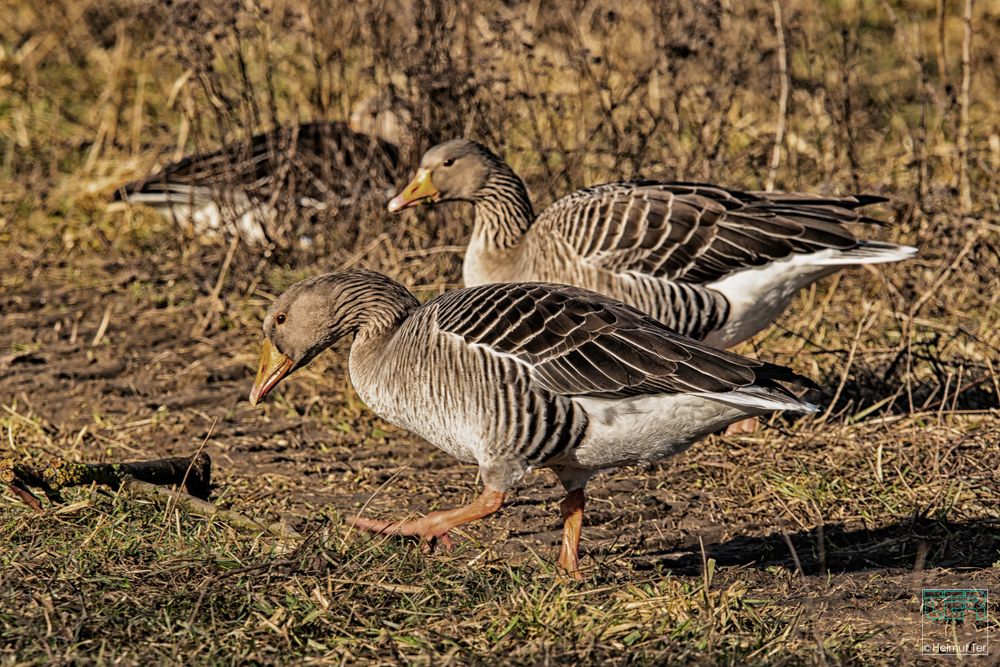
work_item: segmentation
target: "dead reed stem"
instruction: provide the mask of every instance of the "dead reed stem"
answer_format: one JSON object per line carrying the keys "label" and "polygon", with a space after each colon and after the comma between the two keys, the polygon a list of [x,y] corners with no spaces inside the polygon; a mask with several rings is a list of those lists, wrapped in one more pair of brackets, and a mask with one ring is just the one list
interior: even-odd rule
{"label": "dead reed stem", "polygon": [[787,120],[788,101],[790,88],[787,53],[782,7],[780,0],[773,0],[774,22],[778,45],[778,59],[780,83],[779,105],[774,144],[772,150],[769,171],[766,183],[766,191],[773,191],[777,172],[780,163]]}
{"label": "dead reed stem", "polygon": [[937,65],[939,78],[941,84],[947,86],[948,80],[946,53],[945,26],[946,13],[945,0],[937,0],[936,6],[937,50]]}
{"label": "dead reed stem", "polygon": [[887,0],[881,0],[881,4],[889,18],[901,46],[922,87],[927,95],[934,103],[939,112],[943,111],[944,107],[936,89],[929,82],[924,71],[922,58],[917,52],[907,35],[896,12]]}
{"label": "dead reed stem", "polygon": [[960,118],[958,132],[958,145],[960,166],[959,185],[962,213],[968,213],[972,207],[971,193],[968,164],[969,158],[969,116],[971,77],[971,45],[973,32],[972,28],[973,0],[966,0],[964,5],[963,20],[964,29],[962,47],[962,78],[960,98]]}

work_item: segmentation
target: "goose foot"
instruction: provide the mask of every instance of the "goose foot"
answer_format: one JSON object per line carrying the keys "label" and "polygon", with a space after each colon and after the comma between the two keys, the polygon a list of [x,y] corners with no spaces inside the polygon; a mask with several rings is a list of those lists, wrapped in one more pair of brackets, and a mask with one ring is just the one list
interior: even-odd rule
{"label": "goose foot", "polygon": [[431,550],[438,544],[449,551],[454,546],[449,534],[452,528],[489,516],[499,510],[506,494],[487,487],[472,503],[454,509],[432,512],[419,519],[404,521],[387,521],[370,519],[358,516],[349,519],[349,524],[357,528],[378,534],[414,536],[424,540]]}
{"label": "goose foot", "polygon": [[756,432],[758,425],[758,420],[755,416],[732,423],[725,428],[724,435],[731,435],[750,434]]}
{"label": "goose foot", "polygon": [[450,537],[449,532],[450,528],[442,528],[425,521],[433,516],[429,515],[423,519],[407,521],[386,521],[370,519],[362,517],[354,517],[349,520],[349,525],[375,534],[415,536],[422,539],[427,551],[432,551],[436,546],[440,546],[449,552],[453,547],[453,542]]}
{"label": "goose foot", "polygon": [[558,566],[571,577],[577,580],[583,580],[583,576],[579,569],[579,546],[582,528],[583,514],[585,503],[585,495],[583,489],[578,489],[569,492],[561,503],[560,508],[564,522],[562,542],[558,562]]}

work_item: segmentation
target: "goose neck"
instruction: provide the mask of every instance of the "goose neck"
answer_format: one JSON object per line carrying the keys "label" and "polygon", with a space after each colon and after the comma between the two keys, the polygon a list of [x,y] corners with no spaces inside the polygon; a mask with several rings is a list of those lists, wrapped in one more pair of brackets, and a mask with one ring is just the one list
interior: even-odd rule
{"label": "goose neck", "polygon": [[474,200],[475,206],[475,221],[473,235],[482,239],[488,247],[499,249],[508,249],[518,244],[535,219],[531,203],[526,187],[521,179],[505,165],[503,169],[496,170],[479,190]]}
{"label": "goose neck", "polygon": [[420,304],[402,285],[381,285],[377,288],[373,287],[358,295],[352,311],[354,322],[352,328],[355,333],[355,342],[367,343],[381,339],[392,334],[412,313]]}

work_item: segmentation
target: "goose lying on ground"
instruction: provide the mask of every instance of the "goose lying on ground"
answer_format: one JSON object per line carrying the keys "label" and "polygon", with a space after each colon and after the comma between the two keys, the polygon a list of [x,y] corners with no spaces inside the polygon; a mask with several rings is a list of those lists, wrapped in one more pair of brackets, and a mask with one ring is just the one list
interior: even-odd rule
{"label": "goose lying on ground", "polygon": [[388,204],[391,213],[427,202],[464,201],[474,203],[475,215],[471,238],[464,260],[463,273],[465,286],[517,280],[565,283],[596,291],[635,307],[683,334],[718,347],[729,347],[758,333],[782,314],[800,288],[848,266],[900,261],[917,252],[910,246],[856,239],[843,223],[876,222],[853,209],[885,200],[875,196],[826,197],[795,193],[742,192],[708,184],[647,181],[616,182],[583,189],[567,195],[535,217],[524,183],[503,160],[477,142],[453,140],[428,149],[412,182]]}
{"label": "goose lying on ground", "polygon": [[[392,187],[399,158],[397,146],[374,136],[357,132],[341,121],[321,121],[277,128],[227,145],[216,151],[189,156],[165,166],[149,177],[126,184],[115,193],[115,199],[152,207],[166,217],[174,217],[200,234],[226,228],[251,244],[265,242],[267,222],[274,219],[280,205],[290,205],[306,211],[317,211],[357,204],[360,199],[369,195],[380,196]],[[377,122],[364,113],[355,122]]]}
{"label": "goose lying on ground", "polygon": [[462,461],[478,464],[485,487],[481,495],[467,506],[401,522],[354,518],[354,525],[377,533],[407,535],[448,543],[450,529],[495,513],[511,490],[533,467],[552,467],[568,493],[561,505],[564,526],[559,565],[576,574],[586,481],[601,470],[652,462],[683,451],[697,440],[743,418],[780,411],[807,412],[816,408],[797,399],[783,384],[812,384],[788,369],[721,351],[680,335],[629,306],[577,287],[540,283],[493,284],[450,292],[421,306],[403,286],[378,273],[354,270],[318,276],[295,284],[273,302],[263,320],[264,344],[250,401],[254,406],[288,374],[302,367],[342,337],[354,334],[348,368],[355,391],[377,415],[422,437]]}

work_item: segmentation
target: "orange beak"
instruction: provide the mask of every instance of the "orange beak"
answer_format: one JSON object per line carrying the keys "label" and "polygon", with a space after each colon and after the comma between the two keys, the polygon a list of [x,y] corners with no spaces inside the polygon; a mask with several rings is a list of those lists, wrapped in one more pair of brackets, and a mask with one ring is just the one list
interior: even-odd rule
{"label": "orange beak", "polygon": [[433,183],[430,170],[421,167],[406,188],[389,202],[388,207],[389,212],[393,213],[421,204],[434,202],[440,200],[440,194]]}
{"label": "orange beak", "polygon": [[289,372],[295,364],[293,360],[276,349],[267,338],[265,338],[261,352],[257,375],[249,396],[249,401],[252,406],[256,406]]}

